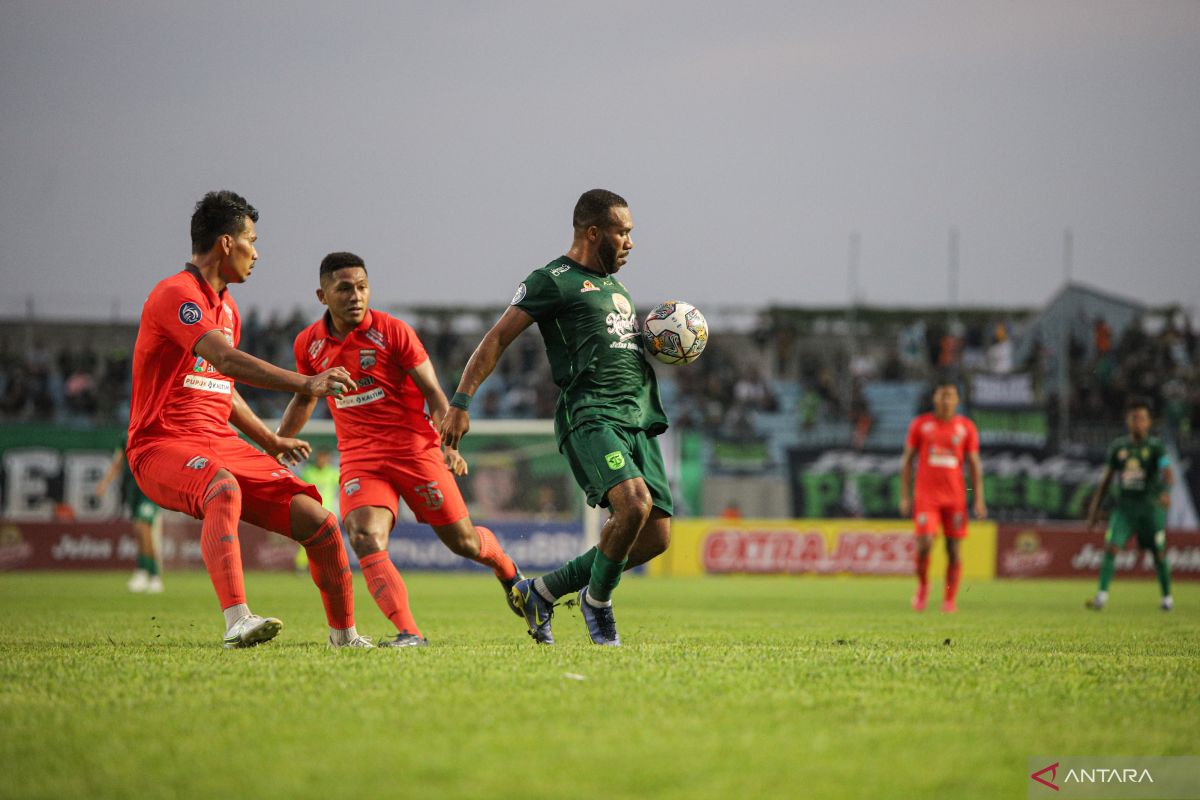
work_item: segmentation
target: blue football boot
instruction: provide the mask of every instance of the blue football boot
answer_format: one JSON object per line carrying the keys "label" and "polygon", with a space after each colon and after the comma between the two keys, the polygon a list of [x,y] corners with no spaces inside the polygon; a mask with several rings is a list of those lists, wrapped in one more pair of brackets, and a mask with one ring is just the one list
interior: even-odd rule
{"label": "blue football boot", "polygon": [[589,633],[594,643],[606,646],[620,646],[620,641],[611,604],[603,607],[598,607],[589,603],[587,599],[587,586],[578,593],[578,602]]}
{"label": "blue football boot", "polygon": [[555,644],[551,629],[551,618],[553,614],[553,604],[547,601],[535,590],[533,579],[522,579],[513,586],[510,593],[511,601],[518,609],[527,622],[529,635],[538,643],[550,645]]}

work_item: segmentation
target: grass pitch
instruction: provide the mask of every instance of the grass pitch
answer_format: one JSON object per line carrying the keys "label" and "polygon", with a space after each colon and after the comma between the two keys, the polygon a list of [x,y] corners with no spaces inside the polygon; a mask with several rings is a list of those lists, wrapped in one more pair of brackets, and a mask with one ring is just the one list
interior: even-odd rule
{"label": "grass pitch", "polygon": [[[415,612],[433,646],[422,649],[335,652],[327,649],[318,595],[308,579],[251,573],[246,582],[253,609],[285,620],[280,639],[256,649],[226,652],[220,645],[222,625],[205,574],[168,574],[163,596],[126,594],[123,574],[13,574],[0,576],[0,760],[2,797],[506,798],[1025,797],[1031,755],[1195,755],[1200,737],[1200,590],[1177,584],[1175,613],[1159,612],[1153,583],[1117,581],[1107,612],[1086,612],[1081,604],[1094,588],[1081,582],[983,582],[964,587],[957,616],[909,611],[910,580],[813,578],[626,579],[617,594],[617,617],[625,647],[613,649],[591,646],[578,613],[561,609],[555,618],[556,648],[536,648],[504,606],[498,585],[487,575],[406,575]],[[388,629],[356,575],[359,630],[378,636]]]}

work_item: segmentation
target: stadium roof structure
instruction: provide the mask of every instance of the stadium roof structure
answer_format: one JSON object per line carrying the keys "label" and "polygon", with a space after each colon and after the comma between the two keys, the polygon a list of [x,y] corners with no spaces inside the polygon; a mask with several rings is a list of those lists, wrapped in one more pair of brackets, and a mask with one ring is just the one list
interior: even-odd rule
{"label": "stadium roof structure", "polygon": [[1083,343],[1090,355],[1094,355],[1094,327],[1097,320],[1103,320],[1110,328],[1113,343],[1117,342],[1129,326],[1135,323],[1148,308],[1143,304],[1080,283],[1067,283],[1054,296],[1040,313],[1032,319],[1016,339],[1014,351],[1014,363],[1024,365],[1037,346],[1045,345],[1051,354],[1051,362],[1046,365],[1045,388],[1053,392],[1057,388],[1059,372],[1057,355],[1067,349],[1072,338]]}

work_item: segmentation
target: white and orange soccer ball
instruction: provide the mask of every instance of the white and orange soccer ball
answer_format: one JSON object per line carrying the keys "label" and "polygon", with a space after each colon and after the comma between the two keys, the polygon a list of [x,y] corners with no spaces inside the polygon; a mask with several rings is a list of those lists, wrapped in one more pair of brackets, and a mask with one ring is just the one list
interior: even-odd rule
{"label": "white and orange soccer ball", "polygon": [[671,300],[658,304],[646,316],[642,332],[645,350],[660,362],[673,365],[690,363],[700,356],[708,342],[708,325],[702,313],[688,302]]}

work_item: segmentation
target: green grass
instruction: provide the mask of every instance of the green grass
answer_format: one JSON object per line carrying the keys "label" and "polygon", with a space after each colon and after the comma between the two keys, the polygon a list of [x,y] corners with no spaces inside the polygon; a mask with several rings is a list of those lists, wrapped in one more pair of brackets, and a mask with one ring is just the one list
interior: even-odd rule
{"label": "green grass", "polygon": [[[1176,586],[1177,611],[1161,614],[1152,582],[1117,582],[1107,611],[1098,615],[1081,608],[1093,586],[1077,582],[982,582],[964,588],[957,616],[909,611],[910,580],[893,579],[781,578],[627,579],[617,594],[623,649],[591,646],[577,613],[559,611],[556,648],[536,648],[503,605],[498,586],[484,575],[406,575],[416,614],[433,645],[422,650],[334,652],[326,648],[318,595],[309,581],[286,575],[252,574],[246,579],[253,609],[285,619],[280,639],[253,650],[223,651],[222,625],[206,575],[168,574],[165,595],[129,596],[122,575],[11,574],[0,576],[0,760],[2,797],[508,798],[1025,797],[1031,755],[1196,755],[1200,682],[1200,590]],[[378,636],[387,628],[356,576],[360,630]]]}

